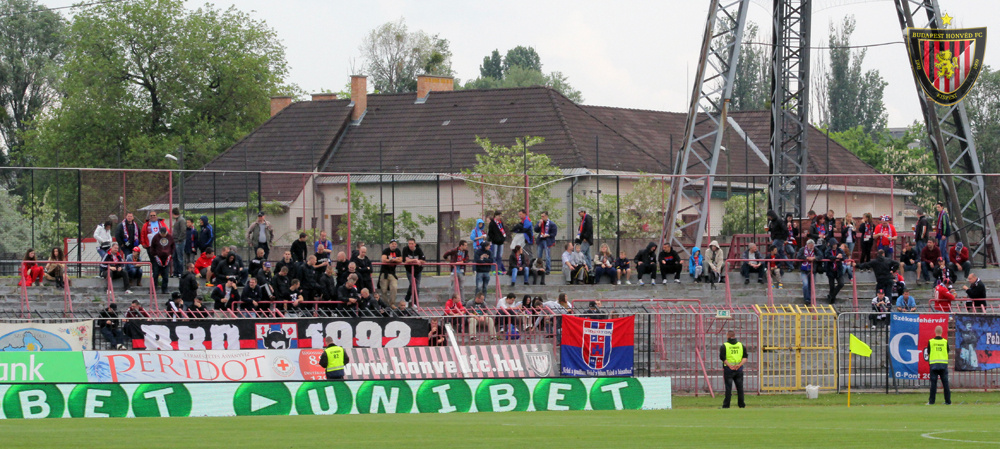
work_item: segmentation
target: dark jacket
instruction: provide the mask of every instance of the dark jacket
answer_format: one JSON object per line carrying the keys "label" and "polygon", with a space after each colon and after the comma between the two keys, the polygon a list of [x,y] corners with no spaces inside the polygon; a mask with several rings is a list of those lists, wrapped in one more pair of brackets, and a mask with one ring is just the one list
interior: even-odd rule
{"label": "dark jacket", "polygon": [[[540,235],[544,233],[549,236],[545,238],[540,238],[537,240],[538,244],[543,244],[551,248],[555,243],[555,239],[558,232],[558,228],[554,221],[550,219],[543,223],[540,219],[539,224],[534,227],[535,232]],[[542,227],[544,224],[544,230]]]}
{"label": "dark jacket", "polygon": [[577,237],[579,243],[586,242],[591,245],[593,245],[593,217],[589,214],[585,214],[582,220],[582,226],[578,230],[580,231]]}
{"label": "dark jacket", "polygon": [[[318,363],[320,367],[326,368],[328,364],[328,360],[327,355],[324,349]],[[344,364],[350,363],[350,359],[348,354],[345,349],[344,356],[344,361],[343,359]],[[337,345],[332,344],[325,347],[327,348]]]}
{"label": "dark jacket", "polygon": [[[117,226],[115,238],[121,248],[126,248],[130,249],[140,245],[140,228],[137,222],[127,223],[123,221]],[[129,232],[126,238],[126,230]]]}
{"label": "dark jacket", "polygon": [[[426,260],[424,253],[419,244],[416,244],[414,250],[410,250],[408,245],[404,246],[402,253],[402,257],[405,262],[415,259],[422,261]],[[409,274],[412,272],[418,274],[422,273],[422,267],[418,265],[408,265],[404,264],[405,271]]]}
{"label": "dark jacket", "polygon": [[183,301],[191,303],[198,294],[198,280],[194,273],[189,272],[185,272],[179,282],[179,289]]}
{"label": "dark jacket", "polygon": [[778,217],[776,213],[773,211],[768,211],[767,216],[769,220],[767,226],[772,240],[786,241],[788,237],[788,231],[783,220]]}
{"label": "dark jacket", "polygon": [[240,306],[241,310],[255,310],[259,308],[260,304],[256,306],[253,304],[256,300],[258,302],[262,300],[262,289],[259,285],[252,289],[249,284],[244,287],[241,297]]}
{"label": "dark jacket", "polygon": [[915,226],[914,240],[918,242],[925,242],[928,236],[929,228],[926,215],[923,215],[918,218],[918,222]]}
{"label": "dark jacket", "polygon": [[670,251],[660,250],[658,257],[658,263],[662,266],[673,269],[681,266],[681,260],[678,253],[671,248]]}
{"label": "dark jacket", "polygon": [[355,272],[358,276],[358,284],[359,288],[372,288],[372,273],[373,271],[370,259],[366,255],[363,259],[359,256],[355,256],[350,260],[356,264],[356,270]]}
{"label": "dark jacket", "polygon": [[212,227],[209,223],[206,215],[200,216],[201,228],[198,237],[198,246],[199,250],[203,251],[207,248],[212,247],[214,243],[214,231]]}
{"label": "dark jacket", "polygon": [[[214,309],[219,310],[230,309],[235,310],[239,308],[240,296],[238,289],[234,288],[231,290],[228,298],[226,298],[225,290],[226,286],[225,284],[220,284],[212,289],[211,297],[214,301]],[[225,303],[221,300],[228,299]]]}
{"label": "dark jacket", "polygon": [[483,245],[479,245],[481,246],[476,250],[474,258],[474,263],[481,264],[475,266],[475,272],[490,272],[494,266],[490,265],[492,261],[492,255],[488,249],[484,249]]}
{"label": "dark jacket", "polygon": [[356,305],[352,305],[348,302],[352,297],[358,302],[360,302],[360,295],[359,290],[356,286],[350,288],[345,284],[337,288],[337,296],[339,301],[342,301],[341,307],[347,309],[352,309],[356,308]]}
{"label": "dark jacket", "polygon": [[337,286],[338,286],[336,278],[325,274],[320,277],[318,282],[319,286],[318,292],[323,296],[322,300],[327,301],[333,301],[337,300]]}
{"label": "dark jacket", "polygon": [[308,246],[306,242],[299,240],[295,240],[290,247],[291,256],[293,261],[298,262],[304,262],[308,254]]}
{"label": "dark jacket", "polygon": [[655,251],[656,243],[650,242],[645,249],[639,251],[636,255],[634,259],[637,267],[640,263],[647,266],[653,265],[651,266],[655,267],[657,262]]}
{"label": "dark jacket", "polygon": [[970,285],[966,292],[969,298],[976,299],[986,298],[987,296],[986,288],[982,280],[978,279],[976,282]]}
{"label": "dark jacket", "polygon": [[877,280],[881,280],[890,279],[894,271],[896,271],[898,262],[882,257],[877,257],[869,262],[857,265],[860,269],[871,269]]}
{"label": "dark jacket", "polygon": [[489,221],[488,228],[487,239],[491,243],[495,245],[499,244],[501,245],[505,242],[506,238],[506,228],[503,224],[502,221],[499,223],[492,219]]}
{"label": "dark jacket", "polygon": [[200,250],[198,233],[196,229],[192,228],[186,228],[185,235],[186,235],[185,240],[183,244],[184,245],[183,250],[185,254],[195,254]]}
{"label": "dark jacket", "polygon": [[342,262],[339,261],[335,263],[336,277],[336,286],[343,285],[346,281],[349,275],[348,270],[350,261],[346,260]]}

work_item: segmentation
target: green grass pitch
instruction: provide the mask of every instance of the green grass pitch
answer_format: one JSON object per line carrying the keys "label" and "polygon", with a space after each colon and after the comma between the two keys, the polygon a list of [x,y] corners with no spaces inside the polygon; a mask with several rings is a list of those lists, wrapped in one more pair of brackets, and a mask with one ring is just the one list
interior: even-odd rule
{"label": "green grass pitch", "polygon": [[1000,445],[1000,393],[955,392],[953,405],[925,406],[926,392],[909,394],[854,394],[850,410],[846,406],[846,394],[824,394],[817,400],[807,401],[803,395],[748,395],[748,409],[720,410],[721,398],[674,396],[674,410],[606,412],[543,412],[416,415],[290,416],[273,417],[8,420],[0,423],[3,448],[78,447],[191,448],[199,447],[234,448],[348,447],[352,448],[439,447],[538,448],[585,447],[616,448],[649,447],[838,447],[893,448],[916,447],[979,447]]}

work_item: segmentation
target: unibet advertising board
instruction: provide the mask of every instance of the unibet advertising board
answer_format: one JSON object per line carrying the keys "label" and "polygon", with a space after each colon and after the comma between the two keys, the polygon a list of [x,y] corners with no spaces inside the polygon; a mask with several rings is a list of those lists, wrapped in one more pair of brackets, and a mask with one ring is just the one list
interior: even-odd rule
{"label": "unibet advertising board", "polygon": [[2,401],[2,418],[129,417],[366,414],[373,413],[427,413],[586,410],[671,409],[670,378],[659,378],[547,378],[525,379],[459,379],[287,382],[225,383],[89,384],[24,384],[0,385]]}

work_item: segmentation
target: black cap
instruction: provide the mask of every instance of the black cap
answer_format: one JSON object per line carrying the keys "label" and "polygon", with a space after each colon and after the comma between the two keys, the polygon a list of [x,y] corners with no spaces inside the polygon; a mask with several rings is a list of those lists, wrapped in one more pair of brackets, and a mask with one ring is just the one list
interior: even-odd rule
{"label": "black cap", "polygon": [[181,298],[181,293],[176,291],[171,293],[171,299],[177,299]]}
{"label": "black cap", "polygon": [[257,216],[260,217],[265,216],[265,212],[261,211],[259,212],[258,212]]}
{"label": "black cap", "polygon": [[111,308],[113,310],[117,310],[117,304],[113,303],[111,303],[110,305],[109,303],[109,308]]}

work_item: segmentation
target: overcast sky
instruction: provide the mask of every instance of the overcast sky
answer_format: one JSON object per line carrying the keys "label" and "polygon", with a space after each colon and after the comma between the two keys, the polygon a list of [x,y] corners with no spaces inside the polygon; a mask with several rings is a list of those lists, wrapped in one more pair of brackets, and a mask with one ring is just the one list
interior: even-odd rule
{"label": "overcast sky", "polygon": [[[354,70],[360,70],[359,44],[367,32],[385,22],[403,18],[411,31],[422,30],[449,40],[453,54],[452,64],[458,78],[465,80],[477,77],[480,63],[495,48],[502,53],[517,45],[533,46],[541,57],[544,72],[562,71],[583,95],[586,104],[667,111],[685,111],[707,13],[708,0],[527,1],[509,0],[504,2],[415,0],[411,1],[255,0],[222,0],[215,3],[218,7],[234,6],[268,23],[283,41],[290,66],[290,80],[307,91],[341,90]],[[813,0],[812,46],[826,46],[831,25],[852,14],[857,20],[857,29],[852,37],[853,46],[903,41],[893,0]],[[919,109],[904,45],[898,44],[868,48],[865,68],[878,70],[888,83],[884,95],[890,126],[905,126],[919,118]],[[988,27],[1000,34],[1000,14],[995,14],[996,2],[983,0],[939,0],[944,11],[955,18],[956,27]],[[771,42],[771,1],[752,0],[748,19],[759,24],[763,41]],[[1000,66],[1000,43],[987,44],[986,65]],[[817,63],[827,50],[813,50],[813,71],[818,74]],[[65,0],[41,0],[47,6],[63,6],[73,3]],[[200,1],[186,1],[192,9],[205,3]]]}

